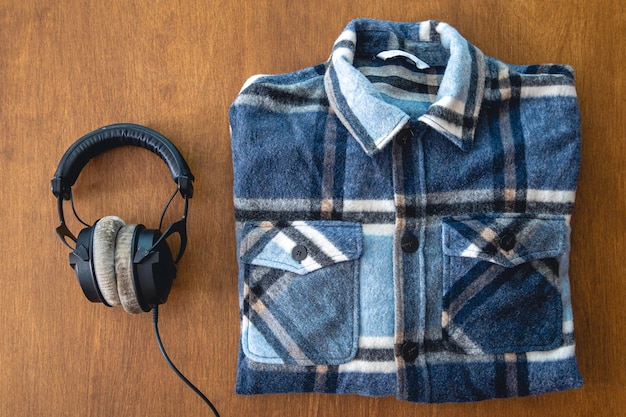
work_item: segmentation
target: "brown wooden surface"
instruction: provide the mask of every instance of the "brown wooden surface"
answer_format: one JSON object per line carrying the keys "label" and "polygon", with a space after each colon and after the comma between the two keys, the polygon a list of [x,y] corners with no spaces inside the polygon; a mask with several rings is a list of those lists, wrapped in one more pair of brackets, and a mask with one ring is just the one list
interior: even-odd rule
{"label": "brown wooden surface", "polygon": [[[137,2],[114,0],[1,0],[0,7],[0,177],[2,183],[0,243],[0,416],[131,416],[210,415],[208,408],[169,371],[154,342],[149,314],[135,316],[86,301],[67,262],[68,250],[55,239],[56,207],[48,183],[64,150],[80,136],[102,125],[123,121],[143,124],[162,132],[179,146],[196,175],[196,194],[191,203],[189,245],[168,303],[161,308],[161,333],[172,359],[213,400],[223,416],[621,416],[626,414],[626,270],[624,266],[626,201],[626,16],[622,0],[495,1],[443,0],[416,2],[393,0],[378,1],[160,0]],[[245,80],[255,73],[289,72],[326,60],[335,39],[348,21],[356,16],[413,22],[433,18],[450,23],[487,54],[512,63],[567,63],[575,66],[583,127],[583,164],[573,221],[571,276],[579,363],[586,383],[582,390],[530,398],[457,405],[418,405],[387,398],[306,394],[245,397],[234,395],[237,341],[239,336],[228,107]],[[109,213],[154,228],[174,184],[159,158],[142,149],[120,149],[91,161],[75,185],[78,212],[91,222]],[[169,217],[171,221],[179,214],[180,203]]]}

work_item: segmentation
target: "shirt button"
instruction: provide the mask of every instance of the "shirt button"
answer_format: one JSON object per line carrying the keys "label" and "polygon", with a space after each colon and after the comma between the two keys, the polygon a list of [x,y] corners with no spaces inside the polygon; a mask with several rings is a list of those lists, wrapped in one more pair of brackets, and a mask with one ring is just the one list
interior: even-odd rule
{"label": "shirt button", "polygon": [[516,238],[514,234],[514,233],[509,230],[507,230],[500,236],[499,241],[499,245],[504,251],[508,251],[512,250],[515,246],[516,242]]}
{"label": "shirt button", "polygon": [[414,342],[407,341],[402,344],[401,351],[401,355],[403,359],[407,362],[414,362],[417,358],[419,354],[419,348],[418,344]]}
{"label": "shirt button", "polygon": [[294,260],[298,261],[302,261],[303,260],[307,257],[308,251],[306,247],[302,245],[298,245],[293,248],[292,252],[292,256]]}
{"label": "shirt button", "polygon": [[411,140],[413,136],[413,133],[410,128],[405,128],[398,133],[396,137],[396,141],[402,146],[406,146]]}
{"label": "shirt button", "polygon": [[419,244],[418,240],[416,236],[410,232],[405,232],[401,239],[401,246],[403,251],[407,253],[414,253],[418,248]]}

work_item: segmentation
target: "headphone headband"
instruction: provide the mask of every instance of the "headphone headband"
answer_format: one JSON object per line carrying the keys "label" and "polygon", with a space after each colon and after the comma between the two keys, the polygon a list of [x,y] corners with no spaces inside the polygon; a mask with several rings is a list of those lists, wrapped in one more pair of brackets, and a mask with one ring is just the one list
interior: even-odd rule
{"label": "headphone headband", "polygon": [[115,124],[100,128],[80,138],[65,152],[51,181],[51,189],[55,196],[68,200],[70,198],[71,190],[80,173],[89,160],[109,150],[123,146],[137,146],[148,150],[158,155],[167,165],[174,180],[177,184],[182,196],[186,198],[191,198],[193,194],[193,183],[194,177],[184,159],[174,144],[162,135],[146,127],[134,124]]}

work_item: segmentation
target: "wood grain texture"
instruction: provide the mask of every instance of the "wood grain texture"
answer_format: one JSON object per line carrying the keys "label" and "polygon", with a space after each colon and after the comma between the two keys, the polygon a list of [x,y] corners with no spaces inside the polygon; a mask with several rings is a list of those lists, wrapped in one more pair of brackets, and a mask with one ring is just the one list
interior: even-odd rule
{"label": "wood grain texture", "polygon": [[[623,252],[626,247],[626,140],[625,5],[619,0],[558,0],[552,1],[440,0],[431,2],[322,0],[317,2],[261,0],[157,0],[148,2],[104,1],[1,0],[0,9],[0,176],[2,180],[0,251],[0,416],[123,416],[210,415],[209,410],[167,368],[154,342],[149,314],[132,316],[86,301],[67,262],[68,250],[53,237],[57,223],[55,203],[48,186],[62,153],[78,137],[102,125],[130,121],[151,127],[173,140],[186,157],[197,179],[190,215],[189,245],[168,303],[161,308],[161,333],[170,355],[182,371],[213,399],[223,416],[510,416],[622,416],[626,407],[626,271]],[[253,74],[289,72],[322,62],[329,56],[332,44],[347,22],[357,16],[410,22],[434,18],[451,24],[487,54],[512,63],[569,63],[576,69],[583,130],[583,164],[573,222],[571,276],[579,361],[585,381],[584,389],[538,397],[457,405],[418,405],[387,398],[303,394],[244,397],[234,395],[237,343],[239,331],[228,108],[244,81]],[[90,162],[74,187],[79,214],[91,222],[110,213],[154,228],[174,184],[159,158],[142,149],[117,149]],[[171,221],[180,213],[180,203],[167,216]]]}

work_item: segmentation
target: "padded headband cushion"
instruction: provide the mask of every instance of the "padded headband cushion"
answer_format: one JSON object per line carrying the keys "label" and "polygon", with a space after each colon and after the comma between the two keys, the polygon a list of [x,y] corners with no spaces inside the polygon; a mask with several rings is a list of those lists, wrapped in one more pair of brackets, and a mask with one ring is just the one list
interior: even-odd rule
{"label": "padded headband cushion", "polygon": [[53,192],[57,195],[66,193],[76,181],[81,171],[89,160],[111,149],[122,146],[135,146],[144,148],[158,155],[167,165],[174,180],[178,183],[182,194],[186,197],[191,197],[193,192],[192,182],[194,178],[186,162],[174,144],[162,135],[146,127],[133,124],[117,124],[103,127],[80,138],[65,152],[54,175],[52,182]]}
{"label": "padded headband cushion", "polygon": [[117,289],[120,300],[123,307],[126,312],[135,314],[143,312],[135,288],[133,268],[133,256],[134,236],[136,225],[123,225],[117,235],[115,253],[115,270],[117,278]]}
{"label": "padded headband cushion", "polygon": [[116,238],[119,230],[125,224],[123,220],[115,216],[109,216],[101,219],[95,224],[93,234],[93,257],[94,273],[96,277],[97,284],[104,299],[109,306],[117,306],[121,303],[118,295],[117,282],[115,268],[115,254]]}

